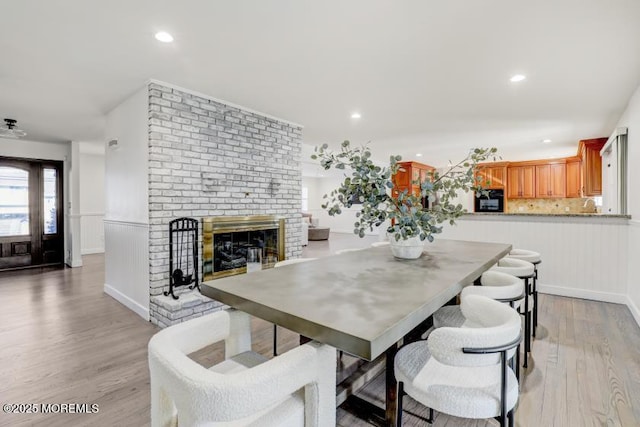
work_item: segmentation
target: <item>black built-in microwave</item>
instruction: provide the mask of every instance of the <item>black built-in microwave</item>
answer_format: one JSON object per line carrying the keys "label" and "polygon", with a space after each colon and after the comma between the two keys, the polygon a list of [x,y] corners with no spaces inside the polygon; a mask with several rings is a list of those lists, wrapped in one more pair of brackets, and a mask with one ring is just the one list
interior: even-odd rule
{"label": "black built-in microwave", "polygon": [[500,189],[495,189],[493,190],[488,190],[488,196],[480,196],[475,198],[475,212],[504,212],[504,190]]}

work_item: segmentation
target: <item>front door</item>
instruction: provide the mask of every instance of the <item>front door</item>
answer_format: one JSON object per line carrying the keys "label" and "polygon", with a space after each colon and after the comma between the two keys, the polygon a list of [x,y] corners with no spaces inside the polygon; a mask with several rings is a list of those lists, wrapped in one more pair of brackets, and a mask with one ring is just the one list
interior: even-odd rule
{"label": "front door", "polygon": [[64,241],[62,207],[62,162],[4,158],[0,156],[0,270],[50,264],[61,264],[64,259]]}

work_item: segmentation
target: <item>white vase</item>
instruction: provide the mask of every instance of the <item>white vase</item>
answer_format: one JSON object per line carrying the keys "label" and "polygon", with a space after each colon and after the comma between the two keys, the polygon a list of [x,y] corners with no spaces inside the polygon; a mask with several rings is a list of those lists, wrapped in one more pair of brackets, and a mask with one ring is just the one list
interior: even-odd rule
{"label": "white vase", "polygon": [[396,258],[405,259],[416,259],[420,257],[424,249],[424,242],[418,237],[412,237],[408,239],[402,239],[396,240],[394,235],[390,233],[389,238],[390,246],[392,253]]}

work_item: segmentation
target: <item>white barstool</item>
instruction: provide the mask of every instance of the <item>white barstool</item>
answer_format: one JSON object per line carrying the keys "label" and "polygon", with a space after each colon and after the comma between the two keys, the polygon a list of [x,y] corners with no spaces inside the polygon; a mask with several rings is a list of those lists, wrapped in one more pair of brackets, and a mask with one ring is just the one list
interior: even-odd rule
{"label": "white barstool", "polygon": [[503,304],[478,295],[468,295],[461,303],[462,314],[479,327],[469,328],[439,328],[432,332],[428,339],[406,345],[399,350],[394,361],[394,372],[398,382],[398,426],[401,426],[403,395],[408,394],[429,409],[430,416],[429,423],[433,422],[433,410],[459,417],[474,418],[497,418],[501,426],[514,425],[514,414],[519,394],[518,381],[508,363],[508,353],[519,345],[521,338],[521,321],[517,312]]}
{"label": "white barstool", "polygon": [[[468,295],[474,294],[484,296],[498,301],[507,303],[513,308],[517,308],[517,302],[524,299],[525,295],[523,281],[512,275],[495,271],[488,271],[483,273],[480,279],[481,286],[468,286],[463,289],[461,293],[461,299]],[[435,328],[442,327],[453,327],[476,326],[464,322],[468,322],[462,313],[459,305],[450,305],[442,307],[433,314],[433,324]]]}
{"label": "white barstool", "polygon": [[524,300],[524,311],[519,312],[524,315],[525,325],[525,334],[524,338],[525,344],[525,354],[523,366],[526,369],[528,365],[528,355],[531,350],[531,339],[532,311],[534,303],[533,299],[529,298],[531,291],[531,284],[530,279],[534,278],[534,267],[532,263],[514,258],[505,257],[489,270],[510,274],[523,280],[524,282],[525,293],[527,296]]}
{"label": "white barstool", "polygon": [[508,256],[510,258],[520,259],[532,263],[534,266],[534,273],[532,290],[534,303],[533,316],[533,325],[532,332],[534,338],[536,335],[536,330],[538,322],[538,293],[537,289],[538,273],[538,264],[542,263],[540,253],[529,250],[521,249],[513,249]]}
{"label": "white barstool", "polygon": [[[297,259],[292,259],[280,261],[275,264],[273,268],[279,268],[290,265],[302,263],[312,261],[318,258],[295,258]],[[277,356],[277,326],[278,325],[274,324],[273,341],[273,356]]]}
{"label": "white barstool", "polygon": [[[508,304],[512,308],[517,311],[521,301],[525,298],[525,289],[523,281],[517,277],[509,274],[493,271],[488,271],[483,273],[480,279],[480,286],[468,286],[463,289],[460,296],[461,301],[470,295],[478,295],[490,298],[494,300]],[[433,324],[434,328],[447,327],[480,327],[465,317],[461,309],[461,305],[450,305],[442,307],[433,314]],[[516,354],[515,362],[513,367],[516,373],[516,376],[519,380],[519,350]],[[509,358],[511,359],[515,350],[512,350],[509,354]]]}

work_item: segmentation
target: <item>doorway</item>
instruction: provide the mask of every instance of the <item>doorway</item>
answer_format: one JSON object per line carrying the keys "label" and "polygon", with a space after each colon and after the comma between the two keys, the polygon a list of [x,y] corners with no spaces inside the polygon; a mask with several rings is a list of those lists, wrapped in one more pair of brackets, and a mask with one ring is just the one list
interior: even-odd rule
{"label": "doorway", "polygon": [[36,160],[0,157],[0,270],[49,265],[62,264],[64,259],[63,193],[63,163],[58,161]]}

